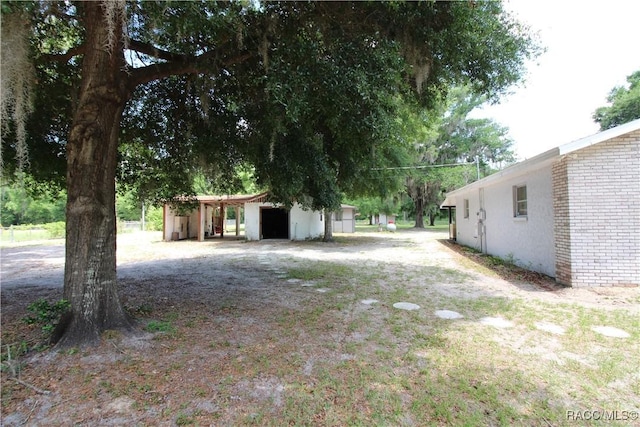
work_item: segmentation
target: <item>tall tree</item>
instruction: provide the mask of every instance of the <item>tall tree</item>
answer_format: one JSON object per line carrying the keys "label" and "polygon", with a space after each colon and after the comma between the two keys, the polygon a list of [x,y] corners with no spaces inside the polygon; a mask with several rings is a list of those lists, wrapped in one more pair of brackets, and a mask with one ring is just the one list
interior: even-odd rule
{"label": "tall tree", "polygon": [[507,136],[507,129],[488,119],[474,119],[468,117],[472,110],[486,101],[486,97],[473,93],[472,88],[465,86],[452,89],[443,103],[437,108],[411,116],[411,120],[417,121],[412,128],[416,134],[414,157],[416,167],[407,174],[406,183],[407,193],[414,202],[415,208],[416,228],[424,228],[424,215],[429,217],[429,225],[433,226],[444,193],[475,180],[478,174],[487,175],[492,166],[511,163],[515,158],[511,147],[512,142]]}
{"label": "tall tree", "polygon": [[627,77],[628,87],[621,86],[617,86],[612,89],[607,98],[607,102],[611,105],[601,107],[596,110],[593,116],[594,121],[600,124],[600,130],[605,130],[631,121],[640,118],[640,69]]}
{"label": "tall tree", "polygon": [[[402,150],[401,144],[394,136],[394,113],[398,99],[394,94],[395,90],[403,90],[402,67],[397,50],[389,41],[383,39],[373,43],[368,34],[355,34],[345,38],[337,45],[336,38],[319,33],[313,25],[305,25],[294,39],[277,48],[285,53],[272,59],[266,83],[268,96],[259,101],[253,96],[251,113],[245,117],[254,132],[251,138],[256,140],[251,146],[258,149],[247,154],[256,168],[258,182],[266,188],[271,188],[274,197],[288,204],[297,201],[309,209],[324,210],[327,218],[339,207],[343,194],[364,194],[376,187],[370,184],[373,179],[382,180],[385,174],[380,166],[398,161],[397,150]],[[324,241],[332,240],[331,221],[325,221]],[[298,63],[295,75],[290,72],[291,63]],[[265,117],[264,111],[281,112]],[[391,187],[388,182],[383,188],[376,188],[383,191]]]}
{"label": "tall tree", "polygon": [[[390,143],[369,145],[394,136],[386,124],[393,111],[390,93],[408,97],[410,86],[423,104],[429,104],[435,91],[456,81],[466,81],[493,98],[520,76],[525,59],[536,52],[535,45],[524,28],[505,13],[497,2],[352,3],[348,2],[119,2],[58,2],[2,3],[3,21],[15,17],[31,32],[29,57],[36,64],[37,92],[50,99],[52,116],[33,128],[48,136],[49,150],[31,149],[31,153],[46,153],[55,159],[66,158],[67,221],[64,293],[72,308],[60,327],[60,347],[95,342],[104,329],[133,327],[117,296],[115,250],[115,182],[122,125],[135,124],[152,138],[146,141],[132,132],[123,141],[136,147],[136,155],[121,158],[125,163],[144,159],[150,171],[158,164],[182,174],[188,167],[182,156],[198,153],[205,162],[217,162],[202,149],[207,141],[223,149],[215,153],[254,163],[256,176],[285,201],[294,196],[317,208],[336,207],[337,193],[358,188],[358,173],[366,174],[371,168],[354,167],[393,152]],[[25,139],[37,144],[40,140],[24,138],[19,117],[9,115],[3,98],[2,119],[13,124],[3,132],[3,149],[20,154]],[[231,143],[224,145],[200,132],[202,124],[220,130]],[[15,101],[23,84],[19,80],[11,93]],[[24,54],[9,47],[9,56],[24,59]],[[154,98],[159,109],[178,116],[165,115],[153,110]],[[36,100],[35,109],[47,107]],[[162,145],[164,134],[173,135]],[[378,77],[369,72],[378,66]]]}

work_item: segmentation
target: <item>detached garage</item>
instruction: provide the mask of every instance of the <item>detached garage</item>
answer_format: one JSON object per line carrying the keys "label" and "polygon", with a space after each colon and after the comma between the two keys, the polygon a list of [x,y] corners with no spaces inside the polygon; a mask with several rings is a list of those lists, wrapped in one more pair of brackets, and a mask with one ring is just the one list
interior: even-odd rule
{"label": "detached garage", "polygon": [[324,219],[322,213],[317,211],[305,210],[297,203],[293,205],[291,209],[286,209],[279,205],[266,202],[251,202],[245,204],[245,239],[250,240],[273,239],[279,239],[302,240],[316,238],[322,236],[324,229]]}
{"label": "detached garage", "polygon": [[305,210],[298,204],[294,204],[291,210],[267,201],[267,193],[252,195],[212,196],[198,196],[195,200],[198,206],[196,209],[182,208],[178,206],[165,204],[163,215],[163,237],[165,241],[191,239],[202,241],[209,238],[224,237],[226,223],[229,210],[234,209],[236,222],[235,233],[236,237],[240,235],[240,219],[244,217],[245,230],[244,235],[247,240],[277,239],[303,240],[321,237],[324,231],[324,219],[321,212]]}
{"label": "detached garage", "polygon": [[260,209],[261,239],[289,239],[289,211],[283,208],[273,207],[261,207]]}
{"label": "detached garage", "polygon": [[[229,210],[235,210],[235,235],[240,236],[240,220],[244,216],[244,237],[248,240],[277,239],[302,240],[318,238],[324,234],[324,217],[323,212],[308,210],[296,203],[289,209],[267,201],[268,192],[254,195],[210,196],[197,196],[196,201],[198,207],[194,209],[182,208],[167,204],[164,206],[163,223],[163,235],[165,241],[189,239],[197,238],[200,242],[210,238],[224,237],[225,229]],[[355,206],[342,205],[342,209],[332,215],[334,232],[355,233]]]}

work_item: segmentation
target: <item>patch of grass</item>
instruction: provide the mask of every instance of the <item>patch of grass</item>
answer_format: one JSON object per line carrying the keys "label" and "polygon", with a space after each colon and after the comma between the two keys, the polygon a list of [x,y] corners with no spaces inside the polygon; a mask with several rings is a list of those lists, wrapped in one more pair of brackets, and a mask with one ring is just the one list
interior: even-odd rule
{"label": "patch of grass", "polygon": [[196,424],[196,421],[193,416],[189,415],[186,414],[181,412],[177,416],[175,422],[178,426],[192,425]]}
{"label": "patch of grass", "polygon": [[23,363],[20,358],[29,351],[29,347],[26,341],[23,340],[17,343],[7,344],[4,345],[1,354],[0,371],[8,373],[12,377],[18,377],[23,367]]}
{"label": "patch of grass", "polygon": [[145,326],[145,330],[149,332],[156,332],[171,333],[175,331],[175,328],[170,321],[158,321],[152,320]]}
{"label": "patch of grass", "polygon": [[349,360],[341,362],[334,366],[330,363],[323,364],[314,376],[312,386],[307,382],[298,382],[290,384],[281,417],[282,425],[369,425],[372,420],[384,425],[399,424],[399,416],[402,412],[402,400],[396,390],[391,390],[387,387],[388,373],[363,360]]}
{"label": "patch of grass", "polygon": [[350,266],[328,262],[316,262],[312,263],[308,263],[303,267],[288,268],[287,274],[289,277],[306,281],[315,281],[319,283],[342,283],[353,276],[354,272]]}

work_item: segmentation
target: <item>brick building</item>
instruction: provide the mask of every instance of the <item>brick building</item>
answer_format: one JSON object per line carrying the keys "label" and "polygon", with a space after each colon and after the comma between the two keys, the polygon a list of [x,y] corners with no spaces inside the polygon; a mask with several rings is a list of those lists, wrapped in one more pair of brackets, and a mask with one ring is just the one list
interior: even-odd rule
{"label": "brick building", "polygon": [[555,277],[559,283],[576,287],[640,285],[640,119],[555,148],[457,190],[448,193],[442,207],[456,210],[452,218],[452,236],[460,243],[493,255],[508,259],[523,267]]}

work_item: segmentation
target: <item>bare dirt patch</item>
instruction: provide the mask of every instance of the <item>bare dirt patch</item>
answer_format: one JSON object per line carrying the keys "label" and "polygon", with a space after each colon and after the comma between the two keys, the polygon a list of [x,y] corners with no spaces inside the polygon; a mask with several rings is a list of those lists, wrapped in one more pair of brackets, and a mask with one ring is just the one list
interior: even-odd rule
{"label": "bare dirt patch", "polygon": [[[118,240],[118,285],[122,301],[138,323],[138,333],[128,337],[109,330],[98,347],[64,352],[30,351],[2,373],[2,425],[271,425],[294,424],[341,425],[376,420],[382,423],[420,425],[427,419],[443,425],[449,420],[438,412],[436,400],[425,406],[424,385],[412,384],[428,365],[431,379],[436,382],[452,374],[436,363],[432,351],[452,345],[441,333],[448,330],[452,337],[465,332],[454,325],[480,329],[483,316],[501,316],[500,307],[514,301],[558,305],[558,310],[567,310],[566,305],[622,311],[631,315],[639,314],[640,292],[637,288],[579,290],[557,287],[551,280],[516,271],[502,272],[469,258],[456,247],[443,243],[443,233],[407,230],[403,232],[339,235],[336,243],[273,241],[250,242],[228,239],[203,242],[162,242],[147,234],[123,235]],[[31,349],[41,337],[38,330],[23,323],[27,305],[41,297],[53,302],[62,297],[61,268],[62,247],[2,248],[2,346],[23,342]],[[522,324],[499,332],[493,341],[506,343],[521,352],[550,361],[565,348],[553,341],[536,342],[534,350],[522,350]],[[514,411],[467,396],[492,425],[502,419],[491,411]],[[462,312],[460,320],[442,320],[433,314],[438,310]],[[561,401],[560,392],[536,390],[543,402]],[[421,309],[409,312],[392,308],[397,301],[418,304]],[[490,301],[478,309],[473,301]],[[530,323],[547,321],[543,314]],[[407,377],[403,386],[394,378]],[[424,345],[415,349],[416,339]]]}

